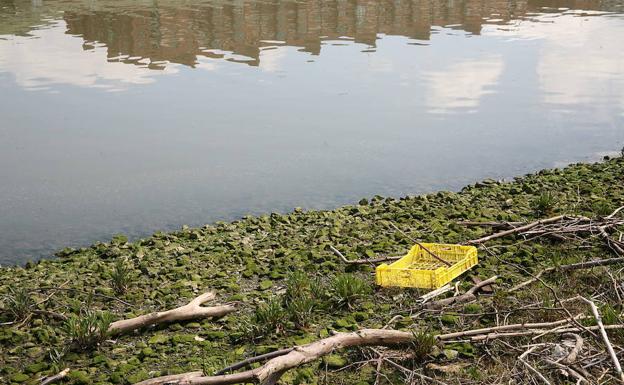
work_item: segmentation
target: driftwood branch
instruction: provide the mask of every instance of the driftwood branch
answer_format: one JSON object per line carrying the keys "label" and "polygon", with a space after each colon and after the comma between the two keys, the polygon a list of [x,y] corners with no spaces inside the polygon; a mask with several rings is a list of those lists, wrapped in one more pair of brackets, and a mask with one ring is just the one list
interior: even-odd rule
{"label": "driftwood branch", "polygon": [[[569,319],[563,319],[558,321],[535,323],[523,323],[504,325],[499,326],[475,329],[438,335],[437,338],[442,341],[468,337],[489,335],[493,333],[521,330],[543,330],[571,323]],[[580,318],[580,315],[574,318]]]}
{"label": "driftwood branch", "polygon": [[286,354],[279,356],[268,361],[263,365],[255,369],[233,374],[210,376],[202,376],[196,372],[184,374],[177,377],[170,376],[155,378],[138,383],[137,385],[162,385],[166,384],[173,385],[224,385],[242,383],[258,383],[264,385],[274,385],[284,373],[290,369],[306,364],[340,349],[356,346],[390,346],[408,343],[414,341],[414,335],[410,332],[376,329],[364,329],[360,331],[348,333],[338,333],[329,337],[309,344],[296,347]]}
{"label": "driftwood branch", "polygon": [[350,260],[345,257],[342,253],[331,245],[329,247],[335,255],[337,255],[344,263],[349,264],[371,264],[389,261],[397,260],[403,257],[401,256],[388,256],[376,258],[364,259]]}
{"label": "driftwood branch", "polygon": [[67,376],[70,371],[70,369],[69,368],[65,368],[65,369],[58,373],[58,374],[47,377],[41,379],[40,385],[46,385],[51,384],[62,379]]}
{"label": "driftwood branch", "polygon": [[[284,349],[245,360],[218,372],[223,373],[227,370],[231,370],[275,356],[260,367],[237,373],[229,374],[220,374],[212,376],[204,376],[202,372],[193,372],[150,379],[140,382],[135,385],[223,385],[247,383],[258,383],[262,385],[274,385],[286,371],[311,362],[340,349],[358,346],[392,346],[406,344],[415,342],[415,335],[411,332],[382,329],[365,329],[349,333],[339,333],[321,340],[289,349]],[[560,328],[564,324],[572,324],[569,318],[557,321],[540,323],[531,323],[507,325],[444,334],[436,336],[438,341],[447,342],[455,340],[459,338],[468,337],[473,341],[486,341],[499,338],[536,335],[583,332],[576,327]],[[603,329],[623,329],[624,325],[606,325]],[[590,326],[585,330],[598,330],[600,326]],[[574,318],[583,317],[580,315]]]}
{"label": "driftwood branch", "polygon": [[476,299],[476,294],[482,287],[487,286],[495,282],[498,277],[494,276],[486,280],[480,282],[476,284],[464,294],[457,296],[443,299],[431,302],[425,305],[426,308],[431,309],[440,309],[446,306],[450,306],[450,305],[470,302]]}
{"label": "driftwood branch", "polygon": [[187,304],[171,310],[160,312],[156,312],[125,320],[116,321],[111,324],[108,330],[110,334],[121,334],[152,325],[209,317],[221,317],[235,311],[235,306],[228,304],[209,307],[200,306],[204,303],[215,298],[215,292],[207,292],[195,298]]}

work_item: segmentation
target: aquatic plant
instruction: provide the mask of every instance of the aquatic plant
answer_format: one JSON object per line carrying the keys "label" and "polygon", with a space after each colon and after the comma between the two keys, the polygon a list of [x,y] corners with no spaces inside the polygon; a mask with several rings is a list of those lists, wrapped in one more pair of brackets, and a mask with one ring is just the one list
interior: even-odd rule
{"label": "aquatic plant", "polygon": [[339,274],[331,281],[331,289],[332,299],[337,306],[342,308],[345,307],[351,308],[355,304],[357,300],[371,292],[371,288],[369,283],[351,274]]}
{"label": "aquatic plant", "polygon": [[8,287],[9,293],[5,297],[5,310],[12,316],[15,321],[20,321],[26,319],[33,309],[35,305],[35,303],[27,289],[22,287],[16,288]]}
{"label": "aquatic plant", "polygon": [[413,332],[414,341],[411,345],[411,350],[414,355],[414,359],[417,361],[423,361],[431,352],[436,343],[436,338],[434,334],[429,332],[426,330],[418,330]]}
{"label": "aquatic plant", "polygon": [[118,259],[111,273],[111,281],[112,287],[116,294],[118,295],[122,294],[126,292],[131,281],[131,270],[127,266],[123,259]]}
{"label": "aquatic plant", "polygon": [[269,333],[280,333],[284,331],[285,327],[285,313],[280,299],[275,297],[269,299],[265,302],[258,305],[255,310],[252,320],[252,325],[253,331],[256,336]]}
{"label": "aquatic plant", "polygon": [[95,348],[110,336],[108,330],[113,320],[112,313],[96,311],[88,309],[83,309],[79,315],[74,314],[70,315],[63,326],[63,330],[69,339],[73,348],[80,351],[90,350]]}
{"label": "aquatic plant", "polygon": [[289,320],[291,320],[296,328],[303,328],[308,327],[311,321],[311,317],[316,306],[316,300],[309,295],[303,295],[294,299],[289,302],[286,308],[286,313]]}
{"label": "aquatic plant", "polygon": [[543,192],[536,198],[531,202],[531,207],[537,216],[541,216],[549,213],[553,210],[557,203],[557,200],[554,194],[550,192]]}
{"label": "aquatic plant", "polygon": [[284,302],[286,306],[291,302],[296,300],[302,297],[310,294],[311,289],[310,280],[307,274],[302,271],[296,271],[291,273],[287,277],[286,282],[286,289],[284,295]]}
{"label": "aquatic plant", "polygon": [[592,203],[591,207],[591,211],[595,214],[599,216],[606,216],[612,213],[614,209],[613,207],[608,201],[604,200],[599,200],[597,201]]}

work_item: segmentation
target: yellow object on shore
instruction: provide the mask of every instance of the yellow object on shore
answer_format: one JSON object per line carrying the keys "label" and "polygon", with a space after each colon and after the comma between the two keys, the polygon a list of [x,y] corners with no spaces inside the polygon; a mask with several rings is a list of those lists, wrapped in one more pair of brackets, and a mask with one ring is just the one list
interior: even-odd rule
{"label": "yellow object on shore", "polygon": [[[412,247],[408,254],[390,265],[384,263],[376,268],[376,283],[381,286],[388,287],[410,287],[430,289],[436,289],[448,283],[478,263],[477,250],[474,246],[467,246],[448,244],[423,243]],[[448,262],[449,266],[443,262]]]}

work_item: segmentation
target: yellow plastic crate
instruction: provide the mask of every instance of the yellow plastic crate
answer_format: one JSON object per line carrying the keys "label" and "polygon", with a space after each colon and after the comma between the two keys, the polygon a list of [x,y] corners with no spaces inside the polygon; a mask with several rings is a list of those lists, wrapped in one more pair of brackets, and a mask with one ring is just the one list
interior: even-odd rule
{"label": "yellow plastic crate", "polygon": [[467,246],[447,244],[422,243],[423,246],[439,257],[452,264],[448,266],[435,258],[418,245],[413,246],[406,256],[389,265],[384,263],[376,268],[376,283],[381,286],[413,287],[431,289],[436,289],[448,283],[478,263],[477,250],[474,246]]}

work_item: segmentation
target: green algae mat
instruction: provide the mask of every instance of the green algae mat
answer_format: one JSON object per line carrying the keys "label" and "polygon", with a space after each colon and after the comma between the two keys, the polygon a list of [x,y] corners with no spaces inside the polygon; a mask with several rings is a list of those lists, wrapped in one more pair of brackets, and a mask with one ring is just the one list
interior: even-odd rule
{"label": "green algae mat", "polygon": [[[432,310],[424,309],[418,298],[428,290],[375,287],[373,264],[345,264],[329,250],[330,244],[343,252],[348,259],[376,258],[386,255],[404,255],[413,243],[388,224],[395,224],[413,238],[426,242],[459,244],[494,232],[490,227],[463,225],[463,221],[494,222],[528,222],[560,214],[604,217],[624,204],[624,159],[618,158],[595,164],[578,164],[519,177],[510,183],[488,180],[454,191],[396,199],[377,197],[331,211],[304,211],[260,216],[156,235],[130,244],[123,235],[87,248],[61,250],[55,259],[0,269],[0,384],[38,384],[42,378],[70,367],[69,375],[61,381],[72,384],[131,384],[154,377],[199,370],[208,375],[245,358],[325,338],[333,333],[385,327],[414,332],[421,344],[388,353],[401,366],[446,383],[526,383],[537,375],[516,362],[530,338],[488,343],[460,340],[442,343],[430,337],[434,335],[510,323],[554,321],[566,317],[566,312],[591,314],[583,303],[569,303],[562,309],[562,300],[580,294],[595,298],[606,324],[621,324],[621,265],[566,272],[556,270],[533,284],[512,292],[510,288],[544,269],[577,262],[615,257],[615,252],[596,236],[533,239],[514,235],[480,245],[480,262],[469,273],[481,279],[499,276],[493,295],[480,295],[478,301]],[[280,381],[286,384],[362,384],[405,383],[405,372],[391,365],[379,365],[371,350],[359,348],[335,352],[317,361],[287,372]],[[234,303],[238,310],[218,319],[201,319],[163,325],[120,336],[83,336],[79,330],[183,305],[200,294],[212,290],[217,293],[214,303]],[[601,355],[601,340],[586,334],[584,353]],[[538,369],[554,383],[566,383],[567,379],[550,366]],[[586,369],[589,375],[598,375],[609,362],[608,358]],[[616,330],[609,333],[613,345],[624,343],[624,335]],[[463,275],[457,290],[464,292],[474,284]],[[606,383],[613,373],[602,374]]]}

